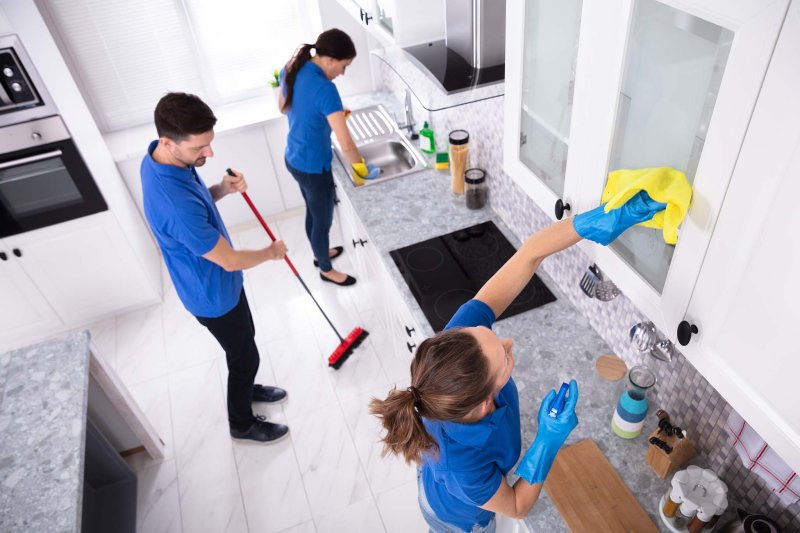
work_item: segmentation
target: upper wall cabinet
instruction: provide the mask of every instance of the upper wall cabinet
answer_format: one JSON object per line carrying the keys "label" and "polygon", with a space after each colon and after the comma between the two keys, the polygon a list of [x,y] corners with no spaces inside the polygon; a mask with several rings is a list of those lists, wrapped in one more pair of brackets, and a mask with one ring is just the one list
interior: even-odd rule
{"label": "upper wall cabinet", "polygon": [[345,10],[363,24],[365,29],[382,44],[386,46],[396,45],[405,46],[444,39],[445,29],[444,0],[431,2],[426,0],[338,0]]}
{"label": "upper wall cabinet", "polygon": [[693,200],[675,246],[665,244],[659,231],[633,227],[608,248],[583,242],[583,249],[658,327],[675,338],[696,282],[786,11],[789,0],[740,0],[721,2],[710,0],[611,0],[603,2],[509,0],[507,11],[507,44],[504,169],[550,216],[573,215],[599,205],[609,171],[667,166],[682,170],[693,185]]}

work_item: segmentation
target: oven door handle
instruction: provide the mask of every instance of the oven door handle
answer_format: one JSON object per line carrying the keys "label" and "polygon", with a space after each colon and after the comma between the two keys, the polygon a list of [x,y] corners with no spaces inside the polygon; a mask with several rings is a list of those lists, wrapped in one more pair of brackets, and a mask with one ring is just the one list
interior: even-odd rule
{"label": "oven door handle", "polygon": [[50,152],[35,155],[11,161],[0,163],[0,170],[31,163],[42,160],[62,156],[62,150],[55,150]]}

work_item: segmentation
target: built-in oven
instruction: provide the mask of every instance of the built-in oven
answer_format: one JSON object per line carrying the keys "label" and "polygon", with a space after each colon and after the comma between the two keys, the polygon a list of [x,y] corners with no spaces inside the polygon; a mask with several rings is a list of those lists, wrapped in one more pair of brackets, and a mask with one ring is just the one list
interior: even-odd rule
{"label": "built-in oven", "polygon": [[107,205],[60,117],[56,116],[0,128],[3,149],[0,155],[0,238],[44,227],[107,210]]}
{"label": "built-in oven", "polygon": [[0,238],[37,229],[107,210],[107,206],[99,189],[80,154],[56,108],[18,39],[15,35],[1,35],[0,40]]}

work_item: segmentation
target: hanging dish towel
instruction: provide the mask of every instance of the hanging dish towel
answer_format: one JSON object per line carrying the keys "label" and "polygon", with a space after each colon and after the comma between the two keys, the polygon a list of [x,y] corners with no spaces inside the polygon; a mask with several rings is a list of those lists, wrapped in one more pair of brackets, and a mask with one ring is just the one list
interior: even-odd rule
{"label": "hanging dish towel", "polygon": [[730,437],[729,442],[736,450],[744,466],[764,479],[771,490],[776,493],[783,502],[790,506],[800,500],[800,480],[797,475],[742,418],[737,412],[732,411],[726,423],[725,427]]}
{"label": "hanging dish towel", "polygon": [[678,170],[668,167],[658,167],[632,170],[617,170],[610,173],[601,200],[605,205],[605,212],[618,208],[624,204],[641,190],[645,190],[653,200],[667,204],[666,210],[656,214],[652,219],[640,224],[645,227],[662,229],[664,241],[669,244],[677,244],[677,229],[687,213],[692,198],[692,187],[684,173]]}

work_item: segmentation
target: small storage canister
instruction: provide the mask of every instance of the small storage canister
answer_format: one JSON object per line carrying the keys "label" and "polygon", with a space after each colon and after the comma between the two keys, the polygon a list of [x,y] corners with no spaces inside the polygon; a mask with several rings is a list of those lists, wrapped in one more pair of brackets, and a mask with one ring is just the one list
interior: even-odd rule
{"label": "small storage canister", "polygon": [[464,194],[465,184],[464,178],[468,163],[468,149],[469,135],[467,131],[459,129],[451,131],[449,135],[450,153],[451,189],[453,193],[460,195]]}
{"label": "small storage canister", "polygon": [[485,172],[481,169],[475,168],[465,170],[465,188],[466,204],[469,209],[480,209],[485,206],[488,192],[488,188],[486,182]]}
{"label": "small storage canister", "polygon": [[679,529],[686,528],[697,512],[698,506],[694,503],[684,499],[684,502],[679,506],[678,511],[674,519],[674,526]]}

